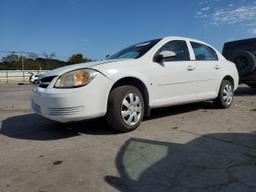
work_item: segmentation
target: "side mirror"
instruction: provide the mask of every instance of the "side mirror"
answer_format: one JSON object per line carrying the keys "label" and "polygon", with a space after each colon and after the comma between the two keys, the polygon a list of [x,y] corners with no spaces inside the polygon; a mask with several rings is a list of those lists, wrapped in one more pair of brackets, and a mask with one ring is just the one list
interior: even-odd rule
{"label": "side mirror", "polygon": [[174,58],[176,57],[176,53],[172,51],[163,51],[161,52],[153,59],[157,62],[161,62],[165,59],[169,59]]}

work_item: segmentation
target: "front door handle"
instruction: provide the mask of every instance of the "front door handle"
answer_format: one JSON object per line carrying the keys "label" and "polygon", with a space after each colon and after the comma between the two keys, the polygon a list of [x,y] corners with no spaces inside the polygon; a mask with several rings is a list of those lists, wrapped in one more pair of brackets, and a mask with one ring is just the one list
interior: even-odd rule
{"label": "front door handle", "polygon": [[215,69],[217,69],[217,70],[221,68],[218,64],[217,66],[216,64]]}
{"label": "front door handle", "polygon": [[192,71],[196,69],[196,68],[190,65],[185,68],[189,71]]}

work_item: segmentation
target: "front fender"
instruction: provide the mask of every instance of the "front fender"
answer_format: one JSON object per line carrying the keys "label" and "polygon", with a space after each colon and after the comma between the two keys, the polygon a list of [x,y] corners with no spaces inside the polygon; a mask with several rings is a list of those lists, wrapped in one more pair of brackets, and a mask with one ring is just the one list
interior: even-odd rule
{"label": "front fender", "polygon": [[[150,79],[148,79],[149,75],[148,76],[149,71],[146,70],[150,69],[147,67],[143,69],[143,63],[140,67],[140,69],[138,69],[138,67],[139,65],[134,64],[130,64],[128,68],[127,65],[118,67],[108,67],[110,68],[100,67],[100,66],[96,69],[98,70],[110,79],[112,80],[112,88],[116,82],[117,83],[120,80],[126,78],[133,78],[138,80],[142,82],[147,90],[148,93],[149,105],[151,105],[151,98],[152,92],[153,86],[152,88],[152,83],[150,83]],[[141,73],[142,71],[146,73]]]}

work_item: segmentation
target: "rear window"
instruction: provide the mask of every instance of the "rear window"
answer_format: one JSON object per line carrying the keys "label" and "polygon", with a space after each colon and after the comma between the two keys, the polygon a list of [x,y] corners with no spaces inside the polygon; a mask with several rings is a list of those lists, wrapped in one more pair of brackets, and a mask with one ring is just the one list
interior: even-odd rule
{"label": "rear window", "polygon": [[191,42],[192,48],[193,48],[196,60],[202,61],[217,60],[218,60],[218,57],[216,52],[210,47],[206,45],[194,42]]}

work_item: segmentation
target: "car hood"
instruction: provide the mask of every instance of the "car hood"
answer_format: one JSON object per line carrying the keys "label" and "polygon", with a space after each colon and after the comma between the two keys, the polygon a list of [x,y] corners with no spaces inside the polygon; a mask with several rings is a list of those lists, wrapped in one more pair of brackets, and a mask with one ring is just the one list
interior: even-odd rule
{"label": "car hood", "polygon": [[55,69],[47,72],[41,75],[41,78],[45,77],[54,76],[58,76],[70,71],[72,71],[78,69],[91,68],[95,66],[105,64],[117,62],[125,60],[130,60],[128,59],[116,59],[112,60],[104,60],[91,62],[78,64],[71,65]]}

